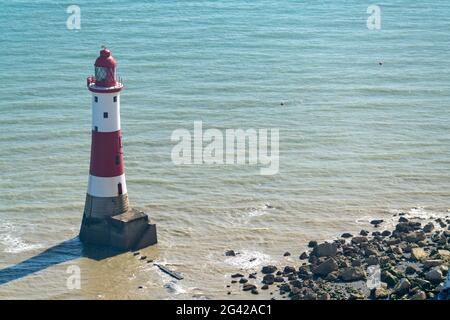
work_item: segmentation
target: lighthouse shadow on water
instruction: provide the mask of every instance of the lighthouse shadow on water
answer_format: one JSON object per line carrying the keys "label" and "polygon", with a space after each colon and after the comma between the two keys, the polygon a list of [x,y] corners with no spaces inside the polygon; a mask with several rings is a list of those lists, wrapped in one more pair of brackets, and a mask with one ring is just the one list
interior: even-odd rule
{"label": "lighthouse shadow on water", "polygon": [[101,260],[123,253],[122,251],[108,247],[91,245],[87,246],[82,243],[78,237],[74,237],[74,238],[64,241],[28,259],[14,265],[1,269],[0,270],[0,285],[8,283],[12,281],[17,280],[48,268],[62,263],[84,257],[100,261]]}

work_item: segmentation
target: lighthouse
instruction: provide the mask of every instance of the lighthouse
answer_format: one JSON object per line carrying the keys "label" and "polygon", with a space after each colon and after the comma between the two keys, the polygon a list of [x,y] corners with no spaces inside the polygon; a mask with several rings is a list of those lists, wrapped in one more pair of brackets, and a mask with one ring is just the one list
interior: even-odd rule
{"label": "lighthouse", "polygon": [[85,205],[80,233],[80,240],[87,244],[106,246],[122,250],[138,249],[157,243],[156,225],[144,212],[130,207],[125,176],[125,168],[123,158],[123,146],[120,115],[120,93],[124,87],[122,80],[116,76],[116,62],[109,49],[103,47],[95,63],[95,75],[87,77],[87,88],[92,94],[92,133],[89,176]]}

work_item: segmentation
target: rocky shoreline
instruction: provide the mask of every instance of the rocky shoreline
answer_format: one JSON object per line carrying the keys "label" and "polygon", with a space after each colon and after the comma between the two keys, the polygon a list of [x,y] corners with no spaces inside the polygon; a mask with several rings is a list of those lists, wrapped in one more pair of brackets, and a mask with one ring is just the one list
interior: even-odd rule
{"label": "rocky shoreline", "polygon": [[[268,291],[272,299],[313,300],[357,300],[361,299],[382,300],[417,300],[450,299],[449,279],[446,281],[450,259],[450,217],[424,220],[419,217],[408,217],[403,213],[395,214],[393,218],[397,220],[395,228],[384,228],[385,220],[372,220],[370,228],[374,231],[362,230],[356,235],[345,233],[337,240],[325,242],[309,241],[308,250],[299,254],[298,264],[285,266],[266,265],[259,271],[246,275],[239,273],[232,274],[229,288],[238,283],[240,290],[259,295],[262,291]],[[238,254],[231,249],[224,254],[230,256]],[[288,251],[283,256],[291,256]]]}

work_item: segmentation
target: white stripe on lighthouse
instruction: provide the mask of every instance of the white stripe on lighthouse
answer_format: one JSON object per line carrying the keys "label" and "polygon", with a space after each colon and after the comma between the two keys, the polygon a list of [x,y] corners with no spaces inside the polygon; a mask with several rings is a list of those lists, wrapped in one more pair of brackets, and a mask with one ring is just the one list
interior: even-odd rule
{"label": "white stripe on lighthouse", "polygon": [[[120,120],[120,92],[114,93],[93,93],[92,98],[92,130],[100,132],[113,132],[117,131],[121,129]],[[116,97],[116,102],[114,102],[114,97]],[[98,98],[96,103],[95,98]]]}
{"label": "white stripe on lighthouse", "polygon": [[114,197],[119,196],[119,183],[121,184],[122,194],[126,194],[127,192],[125,177],[125,174],[121,174],[123,175],[112,177],[100,177],[89,175],[88,190],[88,194],[95,197]]}

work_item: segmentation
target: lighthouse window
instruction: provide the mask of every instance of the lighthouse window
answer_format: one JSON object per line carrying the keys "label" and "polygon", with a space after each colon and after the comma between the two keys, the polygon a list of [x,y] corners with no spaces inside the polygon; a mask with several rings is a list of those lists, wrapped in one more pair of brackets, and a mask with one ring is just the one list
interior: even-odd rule
{"label": "lighthouse window", "polygon": [[113,99],[114,102],[117,102],[117,96],[114,96]]}
{"label": "lighthouse window", "polygon": [[97,104],[98,100],[98,97],[96,96],[95,95],[94,100]]}
{"label": "lighthouse window", "polygon": [[116,155],[115,161],[116,165],[120,165],[120,156],[118,155]]}
{"label": "lighthouse window", "polygon": [[104,112],[103,115],[104,118],[108,118],[108,112]]}

